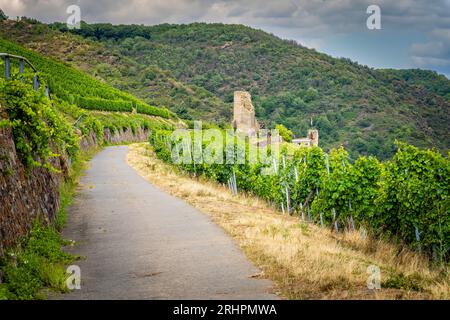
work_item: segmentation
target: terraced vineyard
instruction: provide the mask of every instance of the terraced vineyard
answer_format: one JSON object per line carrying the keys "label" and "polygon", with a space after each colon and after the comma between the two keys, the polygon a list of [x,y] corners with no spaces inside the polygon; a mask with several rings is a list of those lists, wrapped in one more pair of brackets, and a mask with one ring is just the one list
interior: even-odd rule
{"label": "terraced vineyard", "polygon": [[[67,154],[73,157],[79,154],[79,141],[93,135],[101,146],[106,128],[113,134],[125,132],[129,129],[135,135],[138,129],[146,130],[156,128],[170,128],[179,120],[167,109],[154,107],[147,104],[129,94],[114,88],[68,65],[22,47],[4,39],[0,39],[0,52],[21,56],[29,60],[37,70],[37,74],[27,66],[26,65],[21,75],[18,58],[10,58],[10,80],[5,80],[6,65],[4,59],[0,59],[0,85],[2,109],[6,112],[7,118],[1,121],[1,127],[9,126],[13,128],[14,138],[17,150],[29,168],[42,165],[51,168],[51,159],[60,154]],[[39,83],[39,90],[33,90],[33,79],[34,75],[38,75]],[[50,97],[47,97],[46,87],[49,87]]]}
{"label": "terraced vineyard", "polygon": [[[134,108],[138,113],[162,117],[168,119],[177,117],[167,109],[151,106],[136,98],[130,94],[123,92],[97,80],[78,70],[70,66],[26,49],[9,41],[4,39],[0,39],[0,51],[25,57],[33,63],[40,73],[40,78],[48,84],[50,88],[50,92],[62,100],[75,105],[81,108],[94,110],[132,112]],[[16,71],[18,71],[18,64],[14,65]],[[4,74],[3,67],[0,71]]]}

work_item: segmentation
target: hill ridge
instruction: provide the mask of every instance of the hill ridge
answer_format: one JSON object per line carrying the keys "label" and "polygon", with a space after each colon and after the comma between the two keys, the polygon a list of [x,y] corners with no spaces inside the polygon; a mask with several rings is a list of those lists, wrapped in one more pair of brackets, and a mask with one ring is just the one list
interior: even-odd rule
{"label": "hill ridge", "polygon": [[[383,159],[390,157],[395,151],[394,141],[398,139],[420,147],[435,147],[445,153],[450,145],[450,123],[449,102],[438,89],[447,83],[442,79],[438,81],[424,77],[406,81],[404,77],[389,70],[378,70],[361,65],[345,58],[338,59],[262,31],[239,25],[197,23],[184,25],[128,26],[115,26],[108,24],[83,24],[79,31],[68,31],[63,24],[56,23],[49,26],[37,24],[29,28],[29,37],[18,41],[31,46],[43,37],[34,33],[35,28],[48,28],[54,34],[48,37],[62,48],[67,48],[67,41],[74,41],[85,47],[83,52],[76,48],[72,49],[81,56],[72,56],[71,64],[83,66],[91,73],[101,77],[114,86],[135,94],[147,102],[157,105],[164,101],[169,109],[186,119],[200,119],[217,122],[227,127],[231,120],[231,103],[233,90],[246,90],[252,94],[258,119],[268,128],[280,122],[292,130],[298,136],[303,136],[310,126],[310,117],[320,132],[322,148],[330,148],[343,144],[354,158],[359,154],[371,154]],[[99,66],[94,63],[97,55],[96,50],[108,52],[114,59],[113,63],[105,63]],[[94,62],[87,64],[86,57],[92,58]]]}

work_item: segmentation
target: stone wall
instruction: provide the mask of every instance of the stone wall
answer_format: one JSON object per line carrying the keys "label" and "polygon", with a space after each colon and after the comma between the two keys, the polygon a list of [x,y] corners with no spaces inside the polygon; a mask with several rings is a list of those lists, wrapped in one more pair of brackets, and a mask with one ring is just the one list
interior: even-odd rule
{"label": "stone wall", "polygon": [[148,139],[149,134],[148,130],[144,130],[140,128],[136,129],[136,130],[133,134],[133,132],[130,128],[126,129],[127,130],[111,133],[109,129],[105,129],[103,138],[105,142],[112,144],[118,144],[126,142],[138,142],[147,141]]}
{"label": "stone wall", "polygon": [[[0,128],[0,256],[4,254],[6,248],[14,246],[19,238],[28,234],[33,222],[38,216],[44,223],[49,224],[53,223],[59,209],[59,186],[61,182],[68,175],[68,160],[63,156],[52,160],[53,166],[59,169],[62,173],[55,173],[43,168],[35,168],[27,175],[24,167],[17,155],[11,128]],[[104,141],[112,144],[130,142],[146,141],[148,137],[148,132],[139,128],[134,135],[131,129],[113,133],[106,129],[104,133]],[[97,139],[94,133],[80,140],[80,148],[85,151],[97,145]]]}
{"label": "stone wall", "polygon": [[68,171],[67,164],[67,160],[61,157],[52,161],[53,166],[61,170],[61,174],[51,173],[48,169],[42,168],[34,168],[31,172],[27,174],[23,165],[17,155],[13,138],[11,128],[0,128],[0,239],[0,257],[4,252],[5,248],[10,247],[15,244],[18,238],[27,234],[34,220],[38,217],[45,223],[53,223],[59,208],[59,195],[58,188],[61,181]]}
{"label": "stone wall", "polygon": [[[129,127],[125,130],[120,130],[112,132],[108,129],[104,129],[103,134],[103,142],[110,144],[116,144],[136,142],[140,142],[147,141],[149,135],[149,131],[141,128],[136,129],[135,134]],[[82,151],[86,151],[93,147],[97,146],[99,143],[95,133],[91,133],[81,139],[79,144]]]}

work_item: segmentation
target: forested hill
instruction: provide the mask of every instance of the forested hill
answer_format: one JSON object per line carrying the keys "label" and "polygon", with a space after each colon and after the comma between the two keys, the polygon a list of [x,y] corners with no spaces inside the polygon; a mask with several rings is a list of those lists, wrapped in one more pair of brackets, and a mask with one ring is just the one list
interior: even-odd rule
{"label": "forested hill", "polygon": [[[272,127],[277,123],[281,123],[292,129],[297,136],[305,136],[312,117],[314,127],[319,129],[320,143],[325,149],[343,144],[354,158],[357,153],[378,155],[382,159],[391,156],[395,149],[394,140],[398,139],[422,147],[436,147],[445,153],[449,147],[450,114],[447,84],[448,79],[410,71],[414,76],[409,75],[407,71],[376,70],[353,62],[347,59],[337,59],[267,33],[240,25],[205,24],[142,26],[113,26],[109,24],[83,25],[81,29],[73,31],[79,35],[69,33],[64,24],[53,24],[48,32],[36,32],[36,28],[49,28],[40,24],[29,25],[25,22],[7,23],[8,30],[1,34],[37,50],[46,51],[40,44],[44,41],[50,46],[62,46],[56,52],[68,61],[85,69],[115,86],[135,94],[148,103],[156,105],[163,104],[182,117],[227,122],[231,121],[231,103],[234,90],[250,90],[257,109],[257,118],[267,127]],[[18,29],[27,30],[28,36],[19,36]],[[98,63],[98,56],[105,56],[106,51],[108,58]]]}
{"label": "forested hill", "polygon": [[405,81],[411,85],[421,86],[427,90],[443,97],[448,101],[450,101],[450,80],[443,75],[438,74],[435,71],[419,69],[386,69],[382,70],[386,75],[392,79],[401,80]]}

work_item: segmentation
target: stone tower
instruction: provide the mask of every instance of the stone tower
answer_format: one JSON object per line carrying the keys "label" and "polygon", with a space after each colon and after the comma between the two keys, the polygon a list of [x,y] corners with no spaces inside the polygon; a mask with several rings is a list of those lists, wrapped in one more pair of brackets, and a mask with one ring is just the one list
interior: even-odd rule
{"label": "stone tower", "polygon": [[259,129],[259,125],[256,119],[255,114],[254,106],[252,105],[250,92],[242,91],[234,91],[233,122],[233,126],[235,129],[245,133],[251,136],[255,136]]}
{"label": "stone tower", "polygon": [[311,129],[307,131],[309,132],[308,133],[307,138],[311,140],[311,145],[318,146],[319,138],[318,134],[318,130],[316,129]]}

